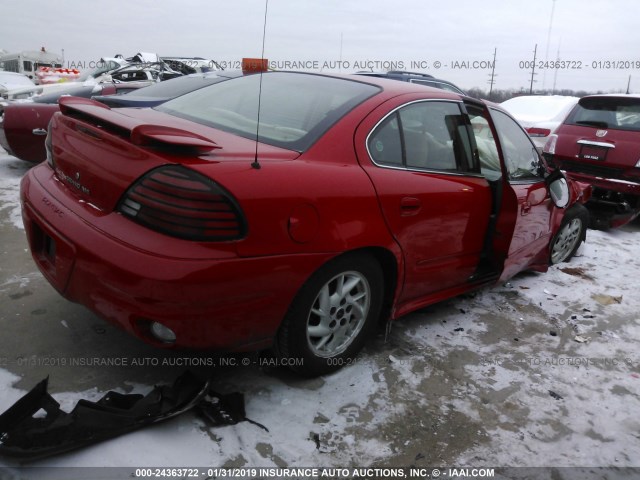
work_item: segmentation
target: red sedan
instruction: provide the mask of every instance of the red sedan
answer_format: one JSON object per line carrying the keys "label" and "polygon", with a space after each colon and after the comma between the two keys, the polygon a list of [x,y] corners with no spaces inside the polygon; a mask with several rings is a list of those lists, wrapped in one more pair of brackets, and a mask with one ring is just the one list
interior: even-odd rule
{"label": "red sedan", "polygon": [[68,88],[39,96],[31,101],[11,103],[5,106],[0,103],[0,144],[8,153],[25,161],[37,163],[44,161],[46,154],[44,143],[48,124],[53,114],[59,111],[58,100],[65,95],[69,95],[87,98],[94,95],[110,95],[123,94],[144,87],[149,86],[149,82],[130,82],[126,83],[106,83],[95,85],[69,84]]}
{"label": "red sedan", "polygon": [[23,217],[33,257],[46,278],[66,298],[80,303],[146,341],[159,346],[225,350],[273,348],[281,357],[296,358],[297,369],[306,374],[322,374],[336,369],[357,352],[378,321],[392,319],[463,292],[506,279],[525,269],[545,271],[550,263],[568,260],[585,238],[587,190],[557,174],[544,178],[546,170],[527,134],[499,107],[441,90],[384,79],[281,72],[235,78],[189,93],[152,109],[113,109],[89,99],[63,98],[49,129],[47,162],[31,169],[22,182]]}

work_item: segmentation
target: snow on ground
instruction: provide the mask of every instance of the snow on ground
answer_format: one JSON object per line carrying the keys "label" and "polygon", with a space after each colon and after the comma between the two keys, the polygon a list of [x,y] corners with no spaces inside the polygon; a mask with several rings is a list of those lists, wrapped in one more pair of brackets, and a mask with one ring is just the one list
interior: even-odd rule
{"label": "snow on ground", "polygon": [[19,195],[19,183],[24,174],[32,165],[28,163],[17,159],[6,154],[5,150],[0,147],[0,213],[6,211],[10,222],[18,228],[23,228],[21,218],[20,206],[18,201]]}
{"label": "snow on ground", "polygon": [[[571,262],[552,267],[546,274],[524,273],[505,284],[453,299],[412,314],[395,324],[386,342],[382,335],[374,339],[355,363],[331,376],[305,381],[278,369],[241,367],[217,370],[214,380],[219,391],[245,393],[247,416],[269,428],[268,432],[250,423],[212,428],[193,413],[72,453],[34,463],[38,466],[221,466],[234,467],[373,466],[637,466],[640,447],[640,359],[636,351],[640,337],[640,296],[637,292],[640,261],[640,227],[636,225],[610,232],[588,231],[587,243]],[[18,181],[26,169],[24,163],[0,154],[0,210],[9,212],[10,222],[19,229]],[[0,411],[8,407],[25,392],[14,387],[20,377],[0,369]],[[106,392],[93,390],[54,394],[68,412],[80,398],[97,399]],[[151,385],[133,385],[136,392],[145,393]]]}

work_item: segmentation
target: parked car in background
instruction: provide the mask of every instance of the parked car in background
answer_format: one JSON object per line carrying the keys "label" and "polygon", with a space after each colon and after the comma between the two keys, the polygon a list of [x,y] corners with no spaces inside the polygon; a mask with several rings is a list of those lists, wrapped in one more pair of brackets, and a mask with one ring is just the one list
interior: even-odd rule
{"label": "parked car in background", "polygon": [[[298,72],[269,72],[230,79],[190,92],[153,108],[111,108],[95,100],[61,97],[61,112],[53,115],[47,139],[47,161],[28,171],[21,184],[23,219],[33,258],[47,280],[63,295],[158,347],[227,350],[252,350],[270,347],[297,370],[308,375],[326,374],[348,363],[380,320],[393,319],[449,297],[506,279],[524,270],[546,271],[550,262],[568,261],[584,239],[587,190],[556,172],[550,176],[530,139],[517,122],[497,106],[444,91],[374,77],[322,75]],[[476,137],[471,125],[485,122],[497,136]]]}
{"label": "parked car in background", "polygon": [[153,81],[163,81],[182,76],[184,74],[179,71],[174,70],[166,63],[161,61],[149,63],[132,63],[119,68],[108,73],[106,79],[108,81],[117,81],[122,82],[152,80]]}
{"label": "parked car in background", "polygon": [[20,101],[33,99],[41,95],[57,92],[62,92],[79,84],[90,85],[105,83],[158,82],[182,76],[181,72],[174,70],[167,64],[161,61],[142,63],[129,63],[121,58],[102,57],[94,70],[86,70],[74,81],[42,85],[31,85],[27,87],[12,90],[3,94],[3,99],[0,104],[6,104],[16,100]]}
{"label": "parked car in background", "polygon": [[196,73],[202,73],[219,70],[223,70],[223,68],[216,62],[210,59],[206,59],[201,57],[175,57],[161,57],[161,60],[171,67],[172,69],[180,72],[186,75]]}
{"label": "parked car in background", "polygon": [[578,101],[578,97],[569,96],[547,95],[534,95],[532,96],[518,96],[505,101],[500,104],[507,111],[523,126],[532,139],[535,145],[542,150],[549,136],[555,131]]}
{"label": "parked car in background", "polygon": [[0,71],[0,99],[5,98],[8,92],[12,90],[24,88],[30,88],[35,87],[35,83],[26,76],[22,74],[13,72]]}
{"label": "parked car in background", "polygon": [[199,74],[192,74],[158,83],[146,88],[138,90],[125,96],[119,95],[94,95],[92,98],[113,108],[120,107],[153,107],[161,104],[171,99],[190,92],[231,78],[235,78],[243,75],[243,71],[238,70],[232,71],[218,71]]}
{"label": "parked car in background", "polygon": [[93,70],[87,70],[82,73],[76,81],[67,81],[58,83],[41,85],[35,85],[31,83],[20,88],[15,88],[3,94],[0,102],[0,106],[4,106],[17,102],[30,101],[39,96],[44,95],[62,93],[67,90],[72,89],[84,84],[89,85],[94,85],[107,80],[104,76],[110,72],[120,68],[127,63],[117,58],[108,58],[102,57],[98,63],[98,67]]}
{"label": "parked car in background", "polygon": [[46,159],[45,139],[49,122],[54,113],[59,111],[58,102],[62,96],[91,97],[111,107],[152,107],[183,94],[231,78],[242,75],[241,70],[184,76],[158,83],[149,80],[114,83],[88,84],[72,84],[65,90],[38,96],[31,102],[13,104],[0,109],[0,145],[9,153],[23,160],[38,163]]}
{"label": "parked car in background", "polygon": [[448,81],[436,78],[431,75],[417,72],[397,71],[389,71],[387,72],[358,72],[357,75],[391,79],[401,81],[417,84],[450,91],[462,95],[467,95],[459,87]]}
{"label": "parked car in background", "polygon": [[590,211],[593,228],[608,228],[621,226],[631,221],[640,214],[640,95],[613,94],[588,96],[581,99],[555,133],[551,135],[544,148],[544,153],[550,165],[563,169],[569,176],[593,185],[593,195],[586,205]]}
{"label": "parked car in background", "polygon": [[99,94],[106,95],[122,94],[151,85],[151,81],[138,82],[89,84],[70,83],[64,88],[32,98],[31,101],[15,102],[5,106],[0,105],[0,145],[10,154],[25,161],[37,163],[43,161],[46,157],[45,140],[49,122],[54,113],[59,111],[58,100],[64,96],[72,96],[86,98]]}

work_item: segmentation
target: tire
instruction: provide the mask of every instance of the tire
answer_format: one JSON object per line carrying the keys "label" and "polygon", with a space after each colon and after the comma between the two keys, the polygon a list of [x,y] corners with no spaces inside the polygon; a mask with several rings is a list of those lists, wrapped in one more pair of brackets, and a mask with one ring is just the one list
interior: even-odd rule
{"label": "tire", "polygon": [[580,245],[586,238],[586,231],[590,221],[588,210],[581,204],[576,204],[567,210],[559,228],[550,245],[550,264],[556,264],[569,261],[575,254]]}
{"label": "tire", "polygon": [[375,327],[381,311],[384,287],[384,281],[381,266],[372,256],[361,254],[349,254],[338,258],[324,265],[305,283],[294,299],[280,327],[276,341],[276,350],[278,354],[291,369],[305,376],[316,376],[333,372],[350,363],[353,358],[362,348],[366,339]]}

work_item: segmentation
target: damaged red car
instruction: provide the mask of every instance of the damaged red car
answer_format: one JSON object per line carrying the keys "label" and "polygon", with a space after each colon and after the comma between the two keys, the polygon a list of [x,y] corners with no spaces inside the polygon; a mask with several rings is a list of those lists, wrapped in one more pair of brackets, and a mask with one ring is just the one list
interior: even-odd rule
{"label": "damaged red car", "polygon": [[592,185],[593,192],[586,206],[590,214],[590,227],[604,229],[620,227],[632,221],[640,215],[640,95],[606,94],[582,97],[565,120],[549,138],[543,149],[543,155],[550,166],[562,169],[572,178]]}
{"label": "damaged red car", "polygon": [[582,203],[588,199],[589,188],[565,179],[559,171],[547,177],[546,168],[525,131],[499,107],[453,93],[384,79],[285,72],[271,72],[232,79],[194,91],[151,109],[114,109],[89,99],[63,98],[49,128],[46,162],[30,170],[21,183],[23,218],[33,258],[49,282],[63,295],[148,342],[161,347],[225,350],[254,350],[271,347],[281,358],[296,358],[297,370],[309,376],[331,372],[357,353],[378,322],[399,317],[433,303],[508,278],[524,270],[546,271],[550,262],[568,261],[584,239],[588,217]]}

